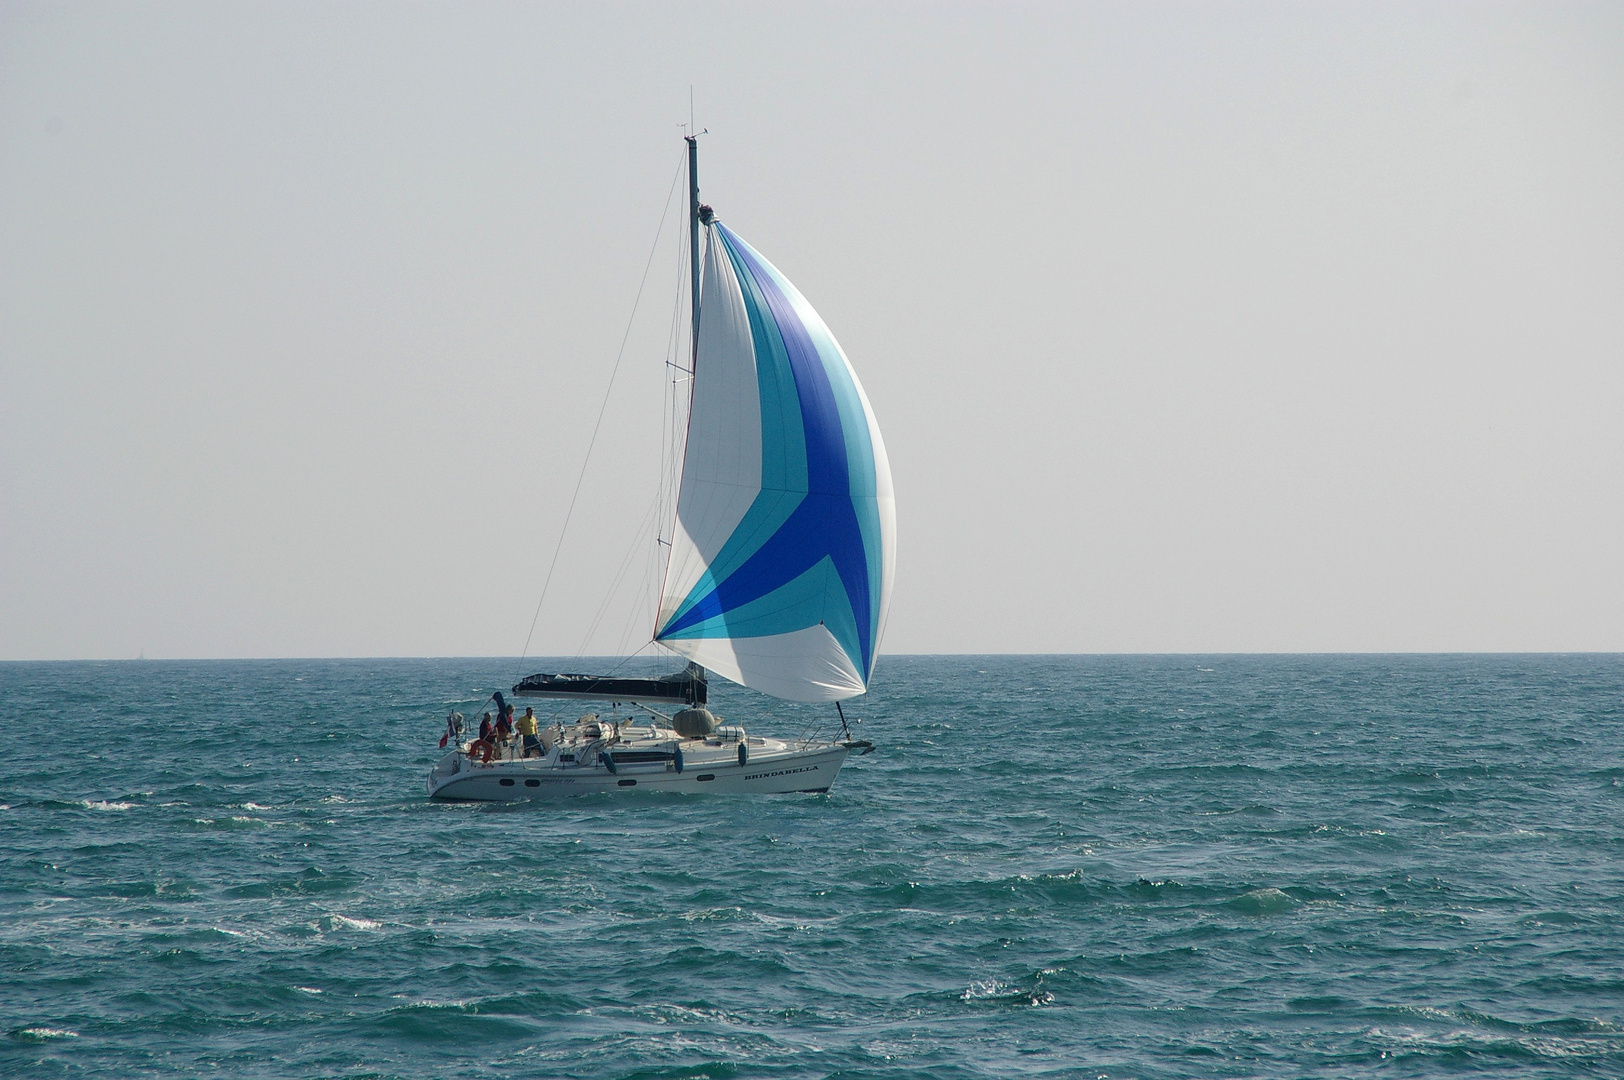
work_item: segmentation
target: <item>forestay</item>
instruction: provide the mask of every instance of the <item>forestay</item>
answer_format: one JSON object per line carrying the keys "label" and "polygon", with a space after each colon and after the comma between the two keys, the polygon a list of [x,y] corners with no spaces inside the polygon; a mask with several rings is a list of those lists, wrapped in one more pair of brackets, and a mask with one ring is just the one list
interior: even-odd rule
{"label": "forestay", "polygon": [[717,222],[708,226],[689,430],[672,545],[657,623],[656,641],[725,677],[778,698],[808,702],[841,700],[864,692],[872,671],[893,580],[895,519],[893,493],[886,452],[871,407],[847,358],[821,318],[783,275],[732,231]]}

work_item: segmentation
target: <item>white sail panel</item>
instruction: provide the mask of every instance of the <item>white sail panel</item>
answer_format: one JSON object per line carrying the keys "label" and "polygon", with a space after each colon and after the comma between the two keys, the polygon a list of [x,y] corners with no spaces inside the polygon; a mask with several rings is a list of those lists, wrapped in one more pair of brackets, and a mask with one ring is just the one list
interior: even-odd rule
{"label": "white sail panel", "polygon": [[865,681],[843,648],[823,626],[815,626],[785,634],[754,638],[740,637],[676,639],[665,642],[667,647],[722,677],[775,697],[803,702],[824,702],[842,700],[865,692]]}
{"label": "white sail panel", "polygon": [[704,267],[703,306],[697,354],[703,375],[703,394],[694,389],[676,520],[657,624],[664,626],[682,600],[690,594],[760,493],[762,456],[759,394],[749,318],[736,276],[717,244],[707,244]]}

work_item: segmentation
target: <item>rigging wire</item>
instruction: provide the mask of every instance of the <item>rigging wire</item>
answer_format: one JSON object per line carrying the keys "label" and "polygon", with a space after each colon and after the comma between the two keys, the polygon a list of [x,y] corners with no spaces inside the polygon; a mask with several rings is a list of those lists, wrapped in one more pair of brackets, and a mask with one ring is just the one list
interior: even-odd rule
{"label": "rigging wire", "polygon": [[[679,244],[677,252],[676,294],[672,308],[672,319],[668,335],[665,367],[667,398],[662,420],[665,425],[660,476],[660,490],[663,498],[655,549],[650,555],[649,567],[653,605],[650,641],[659,633],[658,620],[671,557],[675,553],[676,521],[688,424],[691,414],[693,380],[697,342],[689,342],[689,348],[683,348],[692,323],[682,319],[683,282],[691,277],[687,264],[691,256],[687,246]],[[690,310],[701,301],[697,294],[689,297]],[[662,545],[667,549],[663,561],[659,549]],[[683,393],[683,383],[688,383],[688,394]]]}
{"label": "rigging wire", "polygon": [[[652,593],[656,609],[660,598],[658,594],[659,583],[658,578],[660,566],[659,553],[659,545],[655,544],[650,557],[645,558],[642,578],[637,590],[640,595],[647,597]],[[636,628],[641,612],[635,606],[629,610],[617,644],[617,649],[623,653],[636,637],[637,633]],[[651,634],[644,638],[640,649],[656,643]]]}
{"label": "rigging wire", "polygon": [[604,599],[589,626],[575,655],[579,658],[585,655],[587,647],[603,621],[638,555],[640,545],[646,542],[646,531],[653,521],[658,509],[658,494],[642,516],[638,526],[633,532],[633,538],[625,553],[607,590]]}
{"label": "rigging wire", "polygon": [[[675,288],[665,362],[669,377],[666,385],[669,396],[666,408],[662,408],[662,458],[651,523],[647,513],[637,531],[640,535],[652,523],[658,540],[650,552],[640,591],[655,590],[651,601],[657,609],[660,598],[657,591],[662,568],[661,545],[669,547],[662,534],[666,522],[673,522],[680,477],[681,443],[686,430],[682,410],[685,400],[679,389],[680,384],[692,378],[689,367],[677,363],[677,357],[683,355],[686,326],[681,318],[688,256],[686,245],[677,246]],[[634,605],[630,612],[617,646],[620,656],[603,677],[613,677],[656,645],[651,633],[633,653],[624,651],[633,639],[637,613]],[[605,599],[576,657],[581,657],[607,613],[611,600]],[[548,724],[560,719],[569,707],[559,703],[546,718]],[[613,589],[617,590],[629,566],[624,560]],[[635,538],[628,557],[635,553]]]}
{"label": "rigging wire", "polygon": [[688,354],[683,345],[687,324],[681,317],[686,264],[690,253],[682,245],[678,245],[676,273],[677,290],[672,307],[672,317],[667,339],[667,352],[665,360],[667,401],[662,413],[662,460],[660,466],[660,489],[663,502],[659,527],[663,530],[668,522],[672,524],[673,536],[665,541],[668,547],[674,540],[675,509],[680,490],[681,440],[686,428],[679,422],[683,396],[678,386],[683,382],[691,380],[692,372],[687,364],[679,363],[679,358]]}
{"label": "rigging wire", "polygon": [[555,548],[526,640],[518,660],[518,671],[515,677],[522,673],[523,666],[558,560],[583,484],[585,475],[605,416],[615,380],[622,362],[641,298],[652,266],[686,158],[685,150],[672,181],[653,244],[635,296],[631,314],[615,361],[586,452]]}
{"label": "rigging wire", "polygon": [[[617,594],[629,580],[639,581],[632,594],[648,606],[647,623],[653,623],[658,614],[660,577],[664,561],[662,549],[672,546],[665,536],[668,524],[674,524],[678,479],[675,469],[681,454],[677,413],[683,399],[679,385],[692,377],[687,367],[676,362],[682,354],[686,327],[683,317],[688,250],[681,244],[675,246],[674,291],[663,366],[667,370],[666,399],[662,409],[661,456],[657,468],[654,499],[636,530],[610,588],[575,656],[581,657],[603,625]],[[652,632],[640,639],[635,628],[643,611],[634,598],[611,655],[626,658],[613,666],[617,672],[631,659],[644,653],[655,642]],[[652,530],[655,543],[649,546],[640,576],[628,576],[636,562],[637,544]],[[634,641],[638,646],[635,652],[629,650]]]}
{"label": "rigging wire", "polygon": [[[653,526],[655,544],[650,547],[638,591],[649,605],[648,624],[654,624],[658,616],[665,563],[674,542],[676,504],[679,496],[682,449],[686,428],[682,406],[688,403],[680,385],[692,379],[692,372],[686,364],[678,363],[678,358],[687,355],[685,348],[688,324],[683,318],[689,253],[686,245],[678,244],[675,248],[674,294],[672,299],[665,360],[667,402],[662,411],[662,454],[657,479]],[[635,605],[630,607],[616,645],[616,654],[624,657],[610,670],[613,675],[656,644],[657,625],[652,625],[649,633],[639,639],[635,629],[639,613]],[[634,640],[639,644],[636,652],[627,652]],[[668,525],[672,535],[666,536]]]}

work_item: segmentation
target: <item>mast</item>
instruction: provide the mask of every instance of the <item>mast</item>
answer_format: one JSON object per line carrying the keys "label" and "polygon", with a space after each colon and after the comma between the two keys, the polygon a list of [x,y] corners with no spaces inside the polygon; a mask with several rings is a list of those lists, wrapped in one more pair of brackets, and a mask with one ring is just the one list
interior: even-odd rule
{"label": "mast", "polygon": [[[697,371],[697,359],[700,313],[700,280],[699,249],[700,209],[697,173],[697,135],[691,118],[688,127],[689,134],[685,135],[688,153],[689,196],[691,334],[691,345],[688,390],[691,405],[694,386],[693,373]],[[668,547],[665,576],[669,576],[672,556],[674,552],[676,505],[672,509],[673,542]],[[690,661],[689,672],[703,679],[704,669]],[[657,613],[655,632],[659,629]],[[682,453],[686,458],[686,442]],[[674,503],[679,497],[674,491]],[[665,588],[662,578],[662,595]]]}
{"label": "mast", "polygon": [[684,136],[688,146],[690,209],[690,251],[692,327],[691,346],[692,370],[696,370],[700,312],[700,276],[699,251],[700,207],[697,174],[697,135]]}

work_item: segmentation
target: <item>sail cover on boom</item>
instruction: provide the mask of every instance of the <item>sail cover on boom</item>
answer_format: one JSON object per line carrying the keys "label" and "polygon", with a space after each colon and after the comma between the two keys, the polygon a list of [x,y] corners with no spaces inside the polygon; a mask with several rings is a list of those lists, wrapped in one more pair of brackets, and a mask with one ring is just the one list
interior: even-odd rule
{"label": "sail cover on boom", "polygon": [[841,700],[864,692],[872,671],[893,580],[895,519],[891,476],[881,434],[857,376],[825,324],[793,284],[736,234],[717,222],[709,225],[688,437],[670,557],[656,627],[655,640],[726,678],[783,699],[812,702]]}
{"label": "sail cover on boom", "polygon": [[691,664],[687,671],[651,678],[597,676],[575,673],[544,673],[529,675],[511,688],[514,696],[621,702],[702,705],[707,703],[707,686],[703,670]]}

